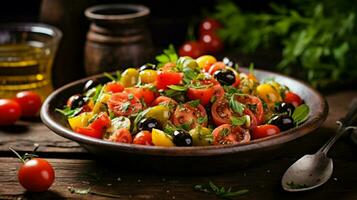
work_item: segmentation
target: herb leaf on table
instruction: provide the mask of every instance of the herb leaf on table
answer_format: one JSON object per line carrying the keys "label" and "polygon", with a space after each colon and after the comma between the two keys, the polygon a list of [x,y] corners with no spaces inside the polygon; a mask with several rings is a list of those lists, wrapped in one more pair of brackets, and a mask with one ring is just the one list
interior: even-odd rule
{"label": "herb leaf on table", "polygon": [[211,181],[209,181],[208,184],[204,185],[196,185],[194,186],[194,190],[195,190],[207,193],[212,193],[216,195],[221,198],[227,199],[231,199],[231,198],[243,195],[249,192],[249,190],[247,189],[243,189],[236,191],[232,191],[232,188],[230,187],[226,188],[222,186],[223,187],[220,187],[216,185]]}

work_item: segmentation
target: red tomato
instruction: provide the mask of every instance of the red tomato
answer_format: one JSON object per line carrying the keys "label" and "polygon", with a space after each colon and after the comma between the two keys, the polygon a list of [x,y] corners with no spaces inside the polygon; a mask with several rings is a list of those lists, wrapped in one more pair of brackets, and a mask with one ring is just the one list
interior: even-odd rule
{"label": "red tomato", "polygon": [[212,133],[214,139],[213,144],[217,145],[222,144],[230,144],[245,143],[250,141],[250,135],[248,130],[240,127],[234,127],[229,124],[223,124],[214,129]]}
{"label": "red tomato", "polygon": [[21,108],[18,102],[14,100],[8,99],[0,99],[0,125],[9,125],[13,124],[20,118],[21,114]]}
{"label": "red tomato", "polygon": [[[249,110],[253,113],[257,121],[257,125],[258,125],[264,122],[264,112],[263,105],[260,99],[257,97],[250,95],[236,95],[236,100],[246,105]],[[249,113],[248,110],[247,112]]]}
{"label": "red tomato", "polygon": [[176,107],[178,103],[176,101],[171,98],[164,96],[160,96],[158,97],[152,102],[151,106],[164,105],[171,105],[173,109],[174,108]]}
{"label": "red tomato", "polygon": [[199,43],[195,41],[188,41],[183,44],[179,50],[179,57],[188,56],[192,58],[196,58],[204,54],[204,51],[200,43]]}
{"label": "red tomato", "polygon": [[103,131],[97,130],[90,127],[77,127],[75,130],[75,132],[79,133],[83,135],[95,138],[102,139],[103,135]]}
{"label": "red tomato", "polygon": [[132,143],[132,137],[128,129],[124,128],[121,128],[117,130],[109,137],[109,139],[107,140],[115,142],[128,143]]}
{"label": "red tomato", "polygon": [[110,126],[111,121],[107,114],[103,112],[101,113],[97,116],[97,118],[88,126],[91,128],[98,131],[103,132]]}
{"label": "red tomato", "polygon": [[255,115],[249,108],[245,108],[243,112],[244,114],[249,116],[250,118],[250,126],[246,128],[248,128],[252,130],[257,127],[258,123],[257,119]]}
{"label": "red tomato", "polygon": [[107,103],[109,110],[110,110],[117,116],[127,116],[138,113],[139,111],[143,109],[143,106],[138,98],[133,95],[134,96],[132,96],[125,92],[120,92],[122,93],[116,93],[111,96]]}
{"label": "red tomato", "polygon": [[110,82],[106,84],[105,89],[107,92],[116,93],[121,92],[125,89],[124,88],[120,83],[116,82]]}
{"label": "red tomato", "polygon": [[213,64],[212,64],[209,70],[208,71],[209,74],[212,75],[218,70],[223,69],[227,68],[226,67],[226,65],[222,62],[217,62]]}
{"label": "red tomato", "polygon": [[301,100],[300,96],[293,92],[287,92],[285,95],[284,101],[285,103],[289,103],[294,105],[296,107],[302,104],[302,98]]}
{"label": "red tomato", "polygon": [[170,63],[167,63],[163,66],[160,68],[160,70],[165,71],[172,71],[172,69],[177,65],[174,63],[168,62]]}
{"label": "red tomato", "polygon": [[232,84],[233,87],[239,87],[240,83],[240,78],[239,74],[235,72],[236,76],[235,77],[235,81],[236,79],[235,83]]}
{"label": "red tomato", "polygon": [[213,86],[214,94],[212,94],[218,98],[222,97],[223,96],[225,92],[223,88],[220,84],[217,84]]}
{"label": "red tomato", "polygon": [[[201,80],[203,81],[199,81],[199,85],[203,87],[204,88],[198,88],[190,87],[187,92],[187,96],[190,100],[194,100],[198,99],[200,100],[200,104],[204,106],[210,103],[211,98],[215,92],[213,86],[214,82],[210,80]],[[205,86],[207,87],[204,87]]]}
{"label": "red tomato", "polygon": [[30,91],[24,91],[16,94],[16,98],[15,100],[20,104],[22,113],[21,112],[22,116],[35,116],[39,111],[41,107],[42,101],[41,103],[41,98],[36,92]]}
{"label": "red tomato", "polygon": [[143,131],[139,132],[139,133],[135,135],[133,142],[134,144],[147,145],[153,145],[152,141],[152,137],[150,132],[148,131]]}
{"label": "red tomato", "polygon": [[218,126],[224,124],[230,124],[231,122],[232,113],[229,106],[228,101],[224,98],[218,98],[213,104],[211,110],[212,117],[215,124],[216,125]]}
{"label": "red tomato", "polygon": [[253,139],[257,139],[266,137],[280,133],[280,129],[276,126],[274,125],[267,124],[258,126],[254,129],[253,128],[253,133],[252,135]]}
{"label": "red tomato", "polygon": [[53,168],[49,162],[43,159],[39,158],[32,158],[24,163],[20,168],[18,174],[18,179],[21,185],[27,190],[33,192],[43,192],[47,190],[53,183],[55,178],[55,173],[53,169]]}
{"label": "red tomato", "polygon": [[199,27],[200,35],[202,35],[206,33],[215,33],[220,27],[221,29],[221,25],[217,20],[210,18],[206,18],[208,19],[204,19],[200,24]]}
{"label": "red tomato", "polygon": [[206,53],[210,53],[214,54],[220,52],[223,48],[223,41],[214,33],[206,33],[200,36],[200,43],[201,47]]}
{"label": "red tomato", "polygon": [[203,126],[203,127],[207,126],[207,115],[205,110],[203,106],[199,103],[197,107],[192,107],[189,102],[182,105],[177,106],[171,118],[172,123],[176,126],[188,126],[188,128],[192,129],[199,125]]}
{"label": "red tomato", "polygon": [[172,85],[177,85],[182,83],[183,78],[183,74],[178,72],[164,71],[160,71],[158,74],[156,81],[156,85],[157,89],[167,89],[167,86]]}
{"label": "red tomato", "polygon": [[146,105],[150,105],[155,98],[155,95],[153,91],[148,88],[125,88],[125,92],[129,93],[127,94],[132,94],[137,98],[140,100],[143,99]]}

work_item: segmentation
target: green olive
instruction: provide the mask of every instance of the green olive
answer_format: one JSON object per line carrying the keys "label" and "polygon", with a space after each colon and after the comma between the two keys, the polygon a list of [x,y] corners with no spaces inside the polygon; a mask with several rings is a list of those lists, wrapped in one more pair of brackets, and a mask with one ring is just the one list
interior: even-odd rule
{"label": "green olive", "polygon": [[193,140],[193,145],[196,146],[204,146],[211,145],[213,141],[213,137],[211,132],[209,128],[198,126],[193,129],[189,131],[189,133],[191,136]]}
{"label": "green olive", "polygon": [[145,114],[146,118],[153,118],[159,121],[162,126],[164,127],[167,123],[170,117],[170,110],[168,106],[162,105],[156,105],[158,106],[151,107],[149,111]]}
{"label": "green olive", "polygon": [[178,65],[182,65],[182,67],[190,67],[192,69],[197,69],[199,68],[198,64],[195,59],[190,58],[192,57],[185,56],[184,57],[180,57],[178,61],[177,62]]}
{"label": "green olive", "polygon": [[139,73],[137,69],[133,68],[128,68],[122,73],[120,81],[123,86],[126,87],[131,87],[135,85],[138,81]]}

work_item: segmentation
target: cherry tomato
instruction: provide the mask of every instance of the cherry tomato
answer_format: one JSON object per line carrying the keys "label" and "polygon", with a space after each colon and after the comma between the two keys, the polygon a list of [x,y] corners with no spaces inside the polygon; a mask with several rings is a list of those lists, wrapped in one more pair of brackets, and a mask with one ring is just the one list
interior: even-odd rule
{"label": "cherry tomato", "polygon": [[248,130],[237,126],[238,127],[233,127],[232,125],[228,124],[223,124],[214,129],[212,133],[214,139],[213,144],[217,145],[222,144],[230,144],[245,143],[250,141],[250,135]]}
{"label": "cherry tomato", "polygon": [[41,107],[41,98],[36,92],[30,91],[24,91],[16,94],[16,101],[20,104],[22,113],[20,114],[23,116],[35,116],[39,111]]}
{"label": "cherry tomato", "polygon": [[146,105],[150,105],[155,98],[155,95],[153,91],[148,88],[125,88],[125,92],[129,93],[127,94],[132,94],[137,98],[140,100],[144,100],[144,101]]}
{"label": "cherry tomato", "polygon": [[139,132],[139,133],[135,135],[133,142],[134,144],[147,145],[153,145],[152,140],[152,136],[150,132],[148,131],[143,131]]}
{"label": "cherry tomato", "polygon": [[165,65],[161,67],[160,70],[163,71],[172,71],[173,69],[176,65],[175,63],[170,62],[165,64],[163,64]]}
{"label": "cherry tomato", "polygon": [[158,97],[152,102],[151,106],[153,107],[159,105],[166,105],[170,106],[171,104],[171,108],[175,108],[176,107],[178,103],[174,100],[171,98],[164,96],[160,96]]}
{"label": "cherry tomato", "polygon": [[18,179],[21,185],[27,190],[33,192],[43,192],[47,190],[53,183],[55,178],[55,173],[51,164],[47,161],[43,159],[39,158],[32,158],[32,159],[25,161],[25,162],[20,168],[18,174]]}
{"label": "cherry tomato", "polygon": [[179,50],[179,57],[188,56],[192,58],[196,58],[202,55],[204,52],[203,48],[200,43],[199,43],[195,41],[188,41],[183,44]]}
{"label": "cherry tomato", "polygon": [[232,113],[229,106],[228,101],[224,98],[218,98],[213,104],[211,110],[212,117],[215,124],[216,125],[218,126],[224,124],[230,124],[231,122]]}
{"label": "cherry tomato", "polygon": [[215,92],[213,86],[213,82],[210,80],[201,80],[203,81],[199,81],[200,88],[190,87],[187,92],[187,96],[190,100],[194,100],[198,99],[200,100],[200,104],[204,106],[210,103],[211,98]]}
{"label": "cherry tomato", "polygon": [[300,96],[293,92],[287,92],[285,95],[284,101],[285,103],[289,103],[294,105],[296,107],[302,104],[302,98],[301,100]]}
{"label": "cherry tomato", "polygon": [[217,62],[213,64],[212,64],[208,71],[209,74],[212,75],[218,70],[223,69],[227,68],[226,67],[226,65],[222,62]]}
{"label": "cherry tomato", "polygon": [[216,20],[211,18],[209,18],[202,20],[202,21],[199,26],[199,30],[201,35],[205,34],[206,33],[215,33],[218,29],[222,27],[220,23]]}
{"label": "cherry tomato", "polygon": [[253,129],[253,133],[252,135],[253,139],[257,139],[266,137],[280,133],[280,129],[276,126],[274,125],[267,124],[263,125],[260,125]]}
{"label": "cherry tomato", "polygon": [[183,78],[183,74],[178,72],[165,71],[161,71],[160,73],[159,71],[156,81],[156,85],[157,89],[167,89],[167,86],[172,85],[177,85],[182,83]]}
{"label": "cherry tomato", "polygon": [[223,88],[220,84],[217,84],[213,86],[214,93],[212,94],[217,98],[219,98],[223,96],[225,92]]}
{"label": "cherry tomato", "polygon": [[88,126],[91,128],[98,131],[103,132],[110,126],[111,121],[107,114],[103,112],[101,113],[97,116],[97,118]]}
{"label": "cherry tomato", "polygon": [[132,143],[133,140],[131,135],[128,129],[125,128],[121,128],[117,130],[109,137],[109,139],[107,140],[115,142],[128,143]]}
{"label": "cherry tomato", "polygon": [[107,92],[116,93],[121,92],[125,89],[124,88],[120,83],[116,82],[110,82],[105,85],[105,89]]}
{"label": "cherry tomato", "polygon": [[206,33],[202,35],[201,35],[200,39],[200,43],[201,47],[204,51],[208,53],[212,53],[212,54],[220,52],[223,48],[223,42],[216,34],[212,33]]}
{"label": "cherry tomato", "polygon": [[210,55],[205,55],[198,57],[196,60],[197,63],[200,68],[201,70],[202,68],[205,72],[209,72],[208,71],[211,65],[217,62],[216,58]]}
{"label": "cherry tomato", "polygon": [[[236,100],[246,105],[249,110],[253,113],[257,121],[257,125],[258,125],[264,122],[264,112],[263,105],[260,99],[257,97],[250,95],[237,95],[236,98]],[[246,113],[247,111],[249,115],[249,113],[247,110]]]}
{"label": "cherry tomato", "polygon": [[0,99],[0,125],[9,125],[13,124],[20,118],[21,114],[21,108],[18,102],[14,100],[8,99]]}
{"label": "cherry tomato", "polygon": [[79,133],[83,135],[99,139],[102,139],[103,135],[103,131],[97,130],[90,127],[77,127],[76,129],[75,127],[75,132]]}
{"label": "cherry tomato", "polygon": [[127,116],[138,113],[141,109],[142,111],[143,106],[138,98],[125,92],[120,92],[122,93],[116,93],[111,96],[107,103],[109,110],[110,110],[117,116]]}
{"label": "cherry tomato", "polygon": [[205,110],[203,106],[199,103],[197,107],[192,107],[189,102],[182,105],[177,106],[171,118],[172,123],[176,126],[181,127],[185,129],[192,129],[199,125],[206,127],[207,125],[207,115]]}

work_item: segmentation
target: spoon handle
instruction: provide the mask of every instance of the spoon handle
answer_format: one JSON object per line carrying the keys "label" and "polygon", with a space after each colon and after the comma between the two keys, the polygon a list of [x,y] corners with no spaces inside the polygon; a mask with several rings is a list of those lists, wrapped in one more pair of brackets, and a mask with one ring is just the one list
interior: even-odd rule
{"label": "spoon handle", "polygon": [[357,129],[356,128],[355,126],[347,126],[347,127],[342,124],[342,122],[338,121],[335,122],[339,125],[339,126],[337,130],[335,135],[330,138],[318,151],[318,153],[323,153],[325,156],[335,142],[346,132],[353,129]]}

